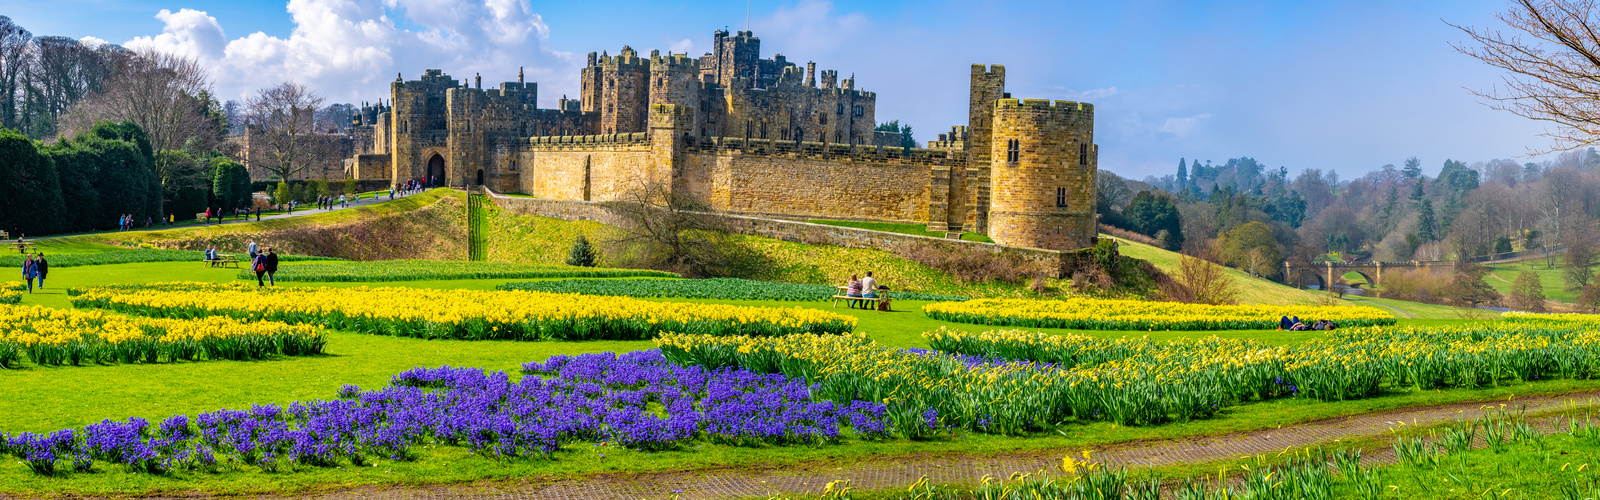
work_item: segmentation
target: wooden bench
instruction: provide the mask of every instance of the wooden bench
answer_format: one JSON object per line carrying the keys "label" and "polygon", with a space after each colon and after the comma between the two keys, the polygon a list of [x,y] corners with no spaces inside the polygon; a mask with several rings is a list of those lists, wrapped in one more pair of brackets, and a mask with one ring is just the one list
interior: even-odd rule
{"label": "wooden bench", "polygon": [[852,301],[869,301],[873,303],[873,309],[877,309],[877,304],[882,300],[887,299],[887,297],[854,297],[843,295],[836,295],[832,297],[833,303],[833,307],[837,307],[838,302],[841,300]]}
{"label": "wooden bench", "polygon": [[225,268],[230,264],[235,268],[239,268],[239,261],[234,254],[219,254],[217,259],[206,259],[202,261],[208,265],[213,264],[217,264]]}

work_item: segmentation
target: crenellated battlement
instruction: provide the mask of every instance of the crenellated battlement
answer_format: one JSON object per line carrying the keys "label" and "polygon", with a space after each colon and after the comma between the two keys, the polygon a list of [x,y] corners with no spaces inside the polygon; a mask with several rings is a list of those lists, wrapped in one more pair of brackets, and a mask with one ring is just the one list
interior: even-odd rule
{"label": "crenellated battlement", "polygon": [[1074,120],[1093,120],[1093,105],[1089,103],[1063,100],[1052,101],[1047,99],[1020,99],[1006,98],[997,100],[995,107],[995,113],[1015,113],[1020,112],[1031,113],[1050,114]]}
{"label": "crenellated battlement", "polygon": [[651,64],[651,60],[647,58],[642,58],[629,46],[625,45],[617,56],[602,55],[598,61],[598,66],[608,71],[649,71]]}
{"label": "crenellated battlement", "polygon": [[553,136],[531,137],[525,140],[529,151],[581,149],[585,147],[600,146],[648,146],[651,141],[648,133],[640,132],[636,133],[591,135]]}
{"label": "crenellated battlement", "polygon": [[670,53],[664,56],[658,54],[652,55],[649,61],[649,67],[652,72],[685,72],[700,73],[700,62],[698,58],[689,57],[687,54],[674,54]]}
{"label": "crenellated battlement", "polygon": [[842,161],[890,165],[911,165],[965,167],[967,158],[964,152],[921,149],[917,148],[885,147],[814,142],[802,142],[762,139],[685,137],[685,152],[722,155],[735,155]]}

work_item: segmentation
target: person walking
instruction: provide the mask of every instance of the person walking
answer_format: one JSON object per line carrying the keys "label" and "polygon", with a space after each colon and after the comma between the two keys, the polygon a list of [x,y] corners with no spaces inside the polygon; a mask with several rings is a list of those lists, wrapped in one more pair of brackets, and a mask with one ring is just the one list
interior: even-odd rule
{"label": "person walking", "polygon": [[36,272],[37,276],[38,288],[42,290],[44,287],[44,283],[47,276],[48,268],[48,263],[43,252],[36,255],[38,257],[35,263]]}
{"label": "person walking", "polygon": [[32,255],[26,256],[26,258],[22,266],[22,275],[27,284],[28,293],[33,294],[33,282],[37,275],[37,267]]}
{"label": "person walking", "polygon": [[252,256],[250,265],[252,270],[256,274],[258,281],[258,288],[265,286],[263,279],[266,273],[266,254],[256,254]]}
{"label": "person walking", "polygon": [[264,270],[267,276],[267,282],[269,286],[275,286],[274,276],[278,268],[279,257],[274,252],[273,247],[267,247],[263,262],[264,266]]}
{"label": "person walking", "polygon": [[252,240],[250,240],[247,246],[247,250],[249,255],[252,260],[258,255],[258,245]]}
{"label": "person walking", "polygon": [[255,207],[255,214],[256,220],[258,223],[261,219],[261,209],[259,205]]}

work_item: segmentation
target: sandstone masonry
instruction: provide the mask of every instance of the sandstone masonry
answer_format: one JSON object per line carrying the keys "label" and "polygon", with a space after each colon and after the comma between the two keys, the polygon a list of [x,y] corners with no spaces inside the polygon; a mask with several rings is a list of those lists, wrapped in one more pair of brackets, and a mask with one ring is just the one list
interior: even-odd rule
{"label": "sandstone masonry", "polygon": [[853,76],[840,80],[836,71],[797,66],[782,55],[760,59],[759,39],[750,32],[715,32],[712,52],[700,57],[652,52],[647,58],[626,46],[616,55],[589,53],[578,99],[561,98],[557,109],[537,109],[537,83],[517,81],[482,90],[480,78],[461,82],[439,70],[429,70],[418,80],[392,82],[389,105],[365,106],[356,119],[352,157],[345,162],[346,174],[358,179],[419,180],[437,185],[484,186],[500,192],[519,192],[550,200],[609,201],[652,181],[699,198],[719,211],[771,219],[837,219],[925,224],[931,232],[984,232],[1001,244],[1065,251],[1090,246],[1095,238],[1094,191],[1097,151],[1093,143],[1093,107],[1087,103],[1011,99],[1004,89],[1004,66],[972,65],[968,125],[957,126],[924,149],[900,147],[897,134],[874,134],[876,93],[856,90]]}

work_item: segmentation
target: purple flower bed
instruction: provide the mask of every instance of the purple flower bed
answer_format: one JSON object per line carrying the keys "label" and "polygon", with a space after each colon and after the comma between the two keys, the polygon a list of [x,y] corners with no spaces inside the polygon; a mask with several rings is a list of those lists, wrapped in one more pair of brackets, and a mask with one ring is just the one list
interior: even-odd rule
{"label": "purple flower bed", "polygon": [[859,401],[842,404],[812,398],[813,389],[802,380],[740,370],[677,366],[667,361],[657,349],[621,354],[609,353],[551,357],[547,362],[524,364],[524,377],[514,384],[506,373],[467,368],[416,368],[393,376],[387,388],[370,392],[348,385],[338,390],[339,399],[292,403],[288,406],[256,405],[247,411],[229,410],[168,418],[152,430],[145,419],[107,420],[78,431],[68,429],[49,434],[0,435],[0,452],[20,458],[39,474],[52,475],[65,470],[89,471],[95,461],[119,465],[136,472],[161,473],[173,470],[214,470],[227,463],[275,471],[300,466],[364,465],[375,459],[412,460],[415,446],[433,443],[465,447],[475,454],[497,458],[545,457],[573,442],[604,442],[642,451],[678,448],[697,439],[734,445],[818,444],[836,442],[847,426],[858,439],[882,439],[892,433],[883,404]]}

